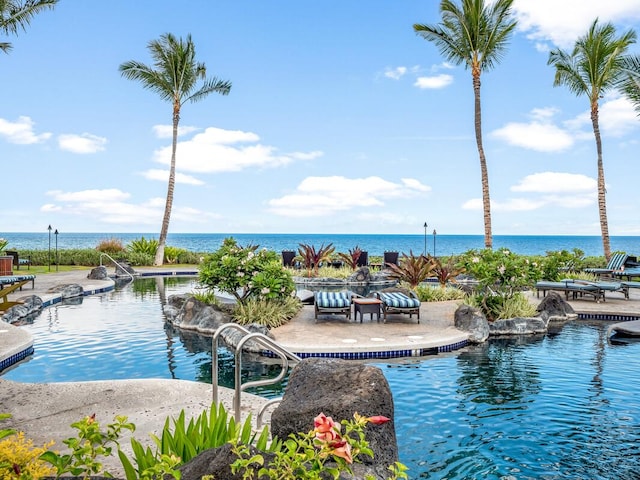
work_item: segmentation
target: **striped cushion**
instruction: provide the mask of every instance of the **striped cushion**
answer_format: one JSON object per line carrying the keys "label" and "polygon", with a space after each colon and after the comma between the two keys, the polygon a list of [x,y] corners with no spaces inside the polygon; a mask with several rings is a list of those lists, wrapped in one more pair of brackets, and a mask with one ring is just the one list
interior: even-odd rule
{"label": "striped cushion", "polygon": [[11,276],[0,276],[0,285],[3,284],[11,284],[27,280],[33,280],[35,279],[35,275],[13,275]]}
{"label": "striped cushion", "polygon": [[379,295],[383,303],[389,307],[400,308],[419,308],[421,303],[419,299],[409,297],[403,293],[397,292],[380,292]]}
{"label": "striped cushion", "polygon": [[317,306],[323,308],[340,308],[349,307],[351,304],[351,292],[315,292],[315,301]]}

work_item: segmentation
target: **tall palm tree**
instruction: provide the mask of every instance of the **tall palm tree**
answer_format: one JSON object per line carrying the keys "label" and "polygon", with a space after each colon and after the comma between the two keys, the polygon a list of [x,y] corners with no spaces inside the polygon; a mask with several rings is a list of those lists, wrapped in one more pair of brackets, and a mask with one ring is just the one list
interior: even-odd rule
{"label": "tall palm tree", "polygon": [[[228,95],[232,83],[215,78],[206,78],[206,68],[204,64],[195,61],[195,46],[189,34],[185,39],[178,39],[173,35],[168,33],[162,35],[160,39],[149,42],[148,48],[155,63],[152,67],[136,61],[129,61],[120,65],[119,70],[124,77],[142,83],[143,87],[159,94],[161,99],[171,102],[173,108],[172,123],[173,127],[172,144],[172,151],[165,208],[159,240],[154,262],[155,266],[163,264],[166,239],[168,231],[174,195],[177,140],[181,109],[184,103],[188,101],[194,103],[214,92],[224,95]],[[198,80],[203,80],[199,87]]]}
{"label": "tall palm tree", "polygon": [[617,38],[614,25],[610,23],[599,25],[596,18],[585,35],[578,38],[571,53],[558,48],[551,51],[547,63],[555,67],[554,86],[564,85],[572,92],[579,96],[586,95],[589,100],[592,125],[596,143],[597,155],[597,174],[598,206],[604,254],[608,261],[611,253],[606,206],[606,190],[602,151],[602,143],[599,122],[599,101],[606,92],[618,85],[624,73],[623,64],[629,46],[636,42],[636,34],[632,29]]}
{"label": "tall palm tree", "polygon": [[623,62],[623,76],[620,85],[620,89],[634,105],[637,112],[640,116],[640,56],[636,55],[637,56],[626,57]]}
{"label": "tall palm tree", "polygon": [[464,64],[465,68],[471,70],[475,102],[475,133],[480,162],[484,218],[484,239],[486,248],[492,248],[491,210],[488,173],[482,138],[480,79],[482,72],[492,69],[503,57],[510,37],[517,23],[512,14],[512,0],[497,0],[486,5],[484,0],[462,0],[461,7],[451,0],[442,0],[440,4],[442,23],[435,25],[414,24],[413,28],[415,32],[427,40],[435,43],[441,54],[449,61],[457,65]]}
{"label": "tall palm tree", "polygon": [[[17,34],[20,29],[25,30],[34,16],[41,11],[47,9],[52,9],[59,0],[0,0],[0,31],[6,35]],[[7,54],[12,48],[11,43],[5,42],[0,42],[0,49]]]}

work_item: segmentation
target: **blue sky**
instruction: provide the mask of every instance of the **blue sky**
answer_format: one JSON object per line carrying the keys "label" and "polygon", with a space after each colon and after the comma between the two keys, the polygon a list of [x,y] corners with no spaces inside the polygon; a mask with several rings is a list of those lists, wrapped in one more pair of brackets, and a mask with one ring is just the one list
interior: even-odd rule
{"label": "blue sky", "polygon": [[[62,232],[159,232],[163,212],[170,153],[171,106],[139,84],[121,77],[117,67],[130,59],[152,64],[146,45],[167,31],[177,36],[193,35],[197,59],[207,66],[207,74],[233,82],[229,96],[213,94],[198,103],[183,106],[177,157],[177,180],[170,231],[201,233],[422,233],[424,221],[443,234],[483,234],[479,164],[474,134],[471,74],[461,66],[446,65],[435,46],[413,33],[413,23],[436,24],[440,19],[436,0],[298,1],[112,0],[108,2],[61,0],[55,10],[39,14],[25,32],[8,39],[14,47],[10,55],[0,54],[4,93],[0,108],[0,150],[3,184],[0,232],[44,232],[49,223]],[[554,70],[547,65],[549,48],[570,48],[595,18],[615,23],[619,33],[633,28],[640,35],[640,3],[636,0],[514,0],[520,24],[500,65],[482,76],[483,129],[491,192],[494,234],[600,234],[596,201],[596,153],[586,97],[576,97],[564,87],[553,87]],[[601,119],[610,234],[639,235],[637,183],[639,176],[640,119],[627,101],[612,94],[601,100]]]}

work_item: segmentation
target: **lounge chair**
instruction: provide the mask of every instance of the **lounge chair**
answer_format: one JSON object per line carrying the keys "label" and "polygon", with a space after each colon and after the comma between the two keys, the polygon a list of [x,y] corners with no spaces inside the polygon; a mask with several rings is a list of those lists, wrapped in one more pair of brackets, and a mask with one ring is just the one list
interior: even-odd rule
{"label": "lounge chair", "polygon": [[387,316],[389,314],[408,314],[411,319],[414,313],[417,314],[418,323],[420,323],[420,308],[421,302],[413,292],[410,292],[410,296],[400,292],[375,292],[376,296],[382,301],[383,320],[386,324]]}
{"label": "lounge chair", "polygon": [[16,251],[12,251],[6,250],[6,255],[14,257],[12,263],[14,267],[19,271],[20,267],[26,265],[28,269],[30,269],[31,261],[31,257],[24,258],[20,258],[18,252]]}
{"label": "lounge chair", "polygon": [[359,267],[368,266],[369,262],[368,261],[368,252],[366,251],[362,251],[356,262],[356,266]]}
{"label": "lounge chair", "polygon": [[315,312],[315,318],[317,322],[318,315],[329,314],[345,314],[347,319],[351,319],[352,292],[348,291],[342,291],[340,292],[315,292],[314,296]]}
{"label": "lounge chair", "polygon": [[624,268],[625,263],[628,259],[628,255],[623,253],[616,253],[612,255],[606,267],[604,268],[587,268],[583,270],[588,273],[592,273],[598,275],[604,275],[611,274]]}
{"label": "lounge chair", "polygon": [[35,275],[14,275],[10,276],[0,276],[0,311],[5,311],[10,307],[23,303],[16,301],[10,301],[7,299],[8,295],[18,290],[22,290],[22,287],[29,282],[33,283],[31,284],[34,289]]}
{"label": "lounge chair", "polygon": [[390,264],[393,265],[398,265],[399,253],[400,252],[386,252],[385,250],[384,254],[383,267],[385,267]]}
{"label": "lounge chair", "polygon": [[574,300],[585,295],[592,296],[597,303],[604,299],[604,290],[593,282],[586,282],[576,281],[573,279],[566,279],[559,281],[540,281],[536,282],[535,287],[537,291],[537,297],[542,292],[544,297],[548,291],[559,291],[564,292],[567,300],[569,300],[570,293]]}
{"label": "lounge chair", "polygon": [[283,266],[288,267],[294,267],[295,265],[295,260],[296,252],[292,251],[282,251]]}

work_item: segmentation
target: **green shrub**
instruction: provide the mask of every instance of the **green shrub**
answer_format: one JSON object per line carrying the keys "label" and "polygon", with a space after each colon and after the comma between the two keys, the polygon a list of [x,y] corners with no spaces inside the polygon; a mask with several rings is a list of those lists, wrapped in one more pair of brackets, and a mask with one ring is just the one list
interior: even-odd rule
{"label": "green shrub", "polygon": [[346,266],[338,267],[339,268],[328,266],[321,266],[318,271],[318,277],[324,278],[328,278],[345,279],[352,275],[353,271],[350,267]]}
{"label": "green shrub", "polygon": [[144,236],[139,239],[135,239],[130,242],[126,247],[129,252],[136,253],[141,253],[153,256],[154,257],[158,247],[159,242],[155,239],[147,239],[146,240]]}
{"label": "green shrub", "polygon": [[275,252],[264,249],[258,251],[256,246],[240,247],[233,238],[227,238],[218,250],[205,258],[200,268],[199,280],[201,284],[211,289],[218,289],[223,292],[233,295],[240,304],[251,298],[258,299],[276,299],[285,298],[291,295],[295,288],[290,272],[282,266],[281,260]]}
{"label": "green shrub", "polygon": [[154,263],[154,256],[147,253],[141,252],[127,252],[124,258],[118,259],[116,260],[124,260],[132,266],[152,266]]}
{"label": "green shrub", "polygon": [[455,287],[449,286],[443,288],[442,286],[438,285],[420,284],[415,288],[415,292],[417,295],[421,302],[433,302],[464,299],[466,296],[465,292]]}
{"label": "green shrub", "polygon": [[247,325],[252,323],[256,323],[271,328],[276,328],[290,321],[299,311],[302,305],[300,301],[297,297],[287,297],[285,298],[272,300],[262,299],[251,299],[243,303],[238,303],[233,310],[233,316],[236,322],[242,325]]}
{"label": "green shrub", "polygon": [[508,298],[497,296],[489,296],[479,293],[469,296],[465,301],[466,304],[479,308],[486,314],[489,320],[506,319],[520,317],[532,317],[537,315],[536,307],[531,303],[523,293],[519,292]]}
{"label": "green shrub", "polygon": [[534,261],[540,265],[542,270],[542,278],[551,281],[556,281],[566,277],[567,273],[580,271],[583,267],[584,262],[583,257],[584,253],[579,249],[575,248],[571,253],[566,250],[558,251],[551,251],[547,252],[545,257],[537,257]]}

